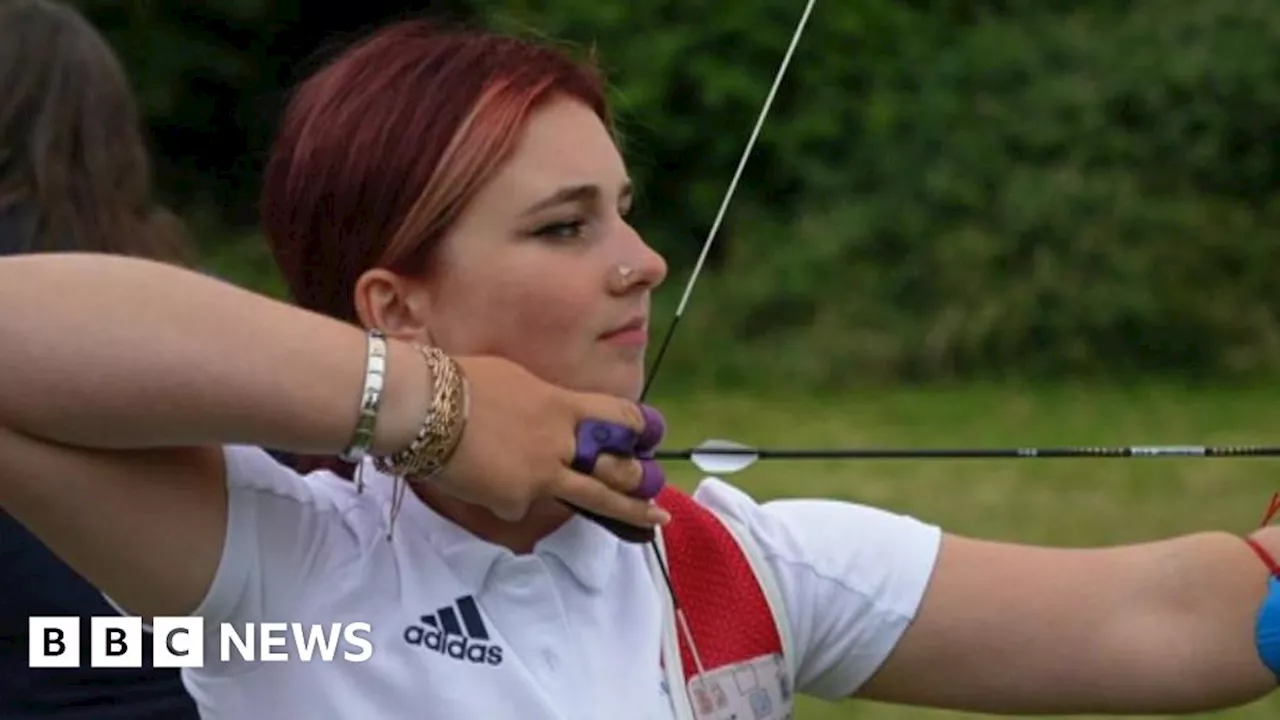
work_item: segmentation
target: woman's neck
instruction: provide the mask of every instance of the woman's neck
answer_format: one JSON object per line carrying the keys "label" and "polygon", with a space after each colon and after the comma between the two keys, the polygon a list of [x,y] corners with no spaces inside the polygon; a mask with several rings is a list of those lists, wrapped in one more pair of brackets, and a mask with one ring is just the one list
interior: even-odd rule
{"label": "woman's neck", "polygon": [[442,491],[423,484],[412,484],[409,489],[422,501],[442,516],[474,535],[488,542],[505,547],[517,554],[527,554],[532,552],[538,541],[554,532],[572,517],[572,510],[562,503],[549,499],[536,502],[522,520],[512,522],[501,519],[485,508],[465,502]]}

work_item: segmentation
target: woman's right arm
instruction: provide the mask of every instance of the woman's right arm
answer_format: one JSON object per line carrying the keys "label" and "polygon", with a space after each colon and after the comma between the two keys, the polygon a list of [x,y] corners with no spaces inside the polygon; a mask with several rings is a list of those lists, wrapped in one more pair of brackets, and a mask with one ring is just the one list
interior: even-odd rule
{"label": "woman's right arm", "polygon": [[[0,507],[14,515],[86,578],[134,614],[187,614],[204,598],[222,556],[228,517],[224,444],[258,445],[300,453],[335,454],[348,444],[355,424],[365,365],[365,334],[355,327],[266,298],[197,273],[150,261],[101,255],[57,254],[0,258],[0,465]],[[472,414],[455,463],[466,466],[468,476],[492,475],[512,487],[494,487],[491,496],[519,496],[515,482],[530,484],[530,461],[572,456],[572,434],[535,437],[539,424],[563,433],[580,413],[638,428],[644,424],[637,409],[618,399],[573,395],[576,405],[534,383],[514,383],[511,369],[496,370],[480,358],[466,370],[472,379]],[[422,360],[408,343],[392,341],[372,453],[383,454],[406,447],[418,430],[431,398],[431,380]],[[579,504],[638,525],[652,524],[648,505],[579,475],[560,483]],[[529,422],[531,414],[564,411],[553,423]],[[505,443],[507,453],[495,453],[488,440]]]}
{"label": "woman's right arm", "polygon": [[[233,443],[262,445],[302,453],[330,454],[341,450],[351,438],[364,371],[365,339],[359,328],[252,293],[198,273],[148,261],[110,255],[26,255],[0,259],[0,426],[35,439],[83,448],[140,449]],[[431,381],[412,347],[392,342],[374,452],[382,452],[409,444],[423,415]]]}
{"label": "woman's right arm", "polygon": [[[223,444],[241,443],[328,454],[339,452],[351,438],[364,369],[364,337],[360,329],[254,294],[200,274],[149,261],[99,255],[31,255],[0,260],[0,441],[0,504],[93,584],[138,615],[185,614],[198,606],[218,569],[228,520]],[[411,348],[394,342],[375,444],[377,452],[402,447],[411,439],[426,407],[430,380]]]}

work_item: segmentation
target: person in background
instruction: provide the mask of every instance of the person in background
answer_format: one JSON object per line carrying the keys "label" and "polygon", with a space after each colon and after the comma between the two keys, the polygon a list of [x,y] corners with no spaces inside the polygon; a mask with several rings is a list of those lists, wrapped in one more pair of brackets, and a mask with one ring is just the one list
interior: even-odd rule
{"label": "person in background", "polygon": [[[196,255],[179,219],[152,203],[150,169],[136,101],[120,62],[104,38],[74,8],[49,0],[6,0],[0,4],[0,73],[6,88],[0,95],[0,256],[48,252],[86,251],[149,258],[188,267]],[[0,510],[0,649],[0,718],[7,720],[49,719],[138,720],[182,720],[199,717],[176,669],[152,669],[150,648],[144,645],[142,668],[90,668],[86,642],[80,668],[29,668],[27,642],[29,616],[79,615],[87,632],[90,617],[119,614],[103,595],[53,553],[12,516]]]}

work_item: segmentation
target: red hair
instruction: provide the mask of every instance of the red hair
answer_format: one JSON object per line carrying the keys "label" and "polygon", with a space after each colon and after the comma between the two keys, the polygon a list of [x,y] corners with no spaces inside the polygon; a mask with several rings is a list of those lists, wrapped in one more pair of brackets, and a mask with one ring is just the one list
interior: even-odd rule
{"label": "red hair", "polygon": [[354,323],[354,282],[371,267],[384,267],[407,274],[423,273],[432,251],[463,210],[508,158],[530,113],[554,95],[570,96],[591,107],[608,127],[610,120],[602,83],[593,66],[582,63],[549,46],[488,33],[440,31],[424,21],[404,21],[385,28],[352,47],[300,85],[287,108],[265,172],[261,209],[266,236],[292,296],[303,307]]}
{"label": "red hair", "polygon": [[[293,298],[301,307],[355,323],[354,285],[363,272],[381,266],[409,276],[426,272],[432,252],[466,207],[508,159],[530,113],[553,96],[567,96],[587,104],[609,127],[610,118],[601,80],[593,65],[578,62],[555,48],[525,40],[485,33],[441,30],[418,19],[389,25],[348,49],[300,85],[288,105],[266,168],[261,203],[262,221],[272,251]],[[327,461],[321,464],[349,473],[350,468]],[[308,460],[303,469],[317,466]]]}

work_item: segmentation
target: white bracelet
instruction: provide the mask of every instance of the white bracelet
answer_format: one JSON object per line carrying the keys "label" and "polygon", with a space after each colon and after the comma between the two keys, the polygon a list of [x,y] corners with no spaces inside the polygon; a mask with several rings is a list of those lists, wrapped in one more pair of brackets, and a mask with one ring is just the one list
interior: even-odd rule
{"label": "white bracelet", "polygon": [[388,348],[385,333],[376,328],[367,332],[366,364],[358,417],[352,439],[348,447],[340,453],[340,457],[345,463],[358,464],[367,454],[373,441],[386,373]]}

